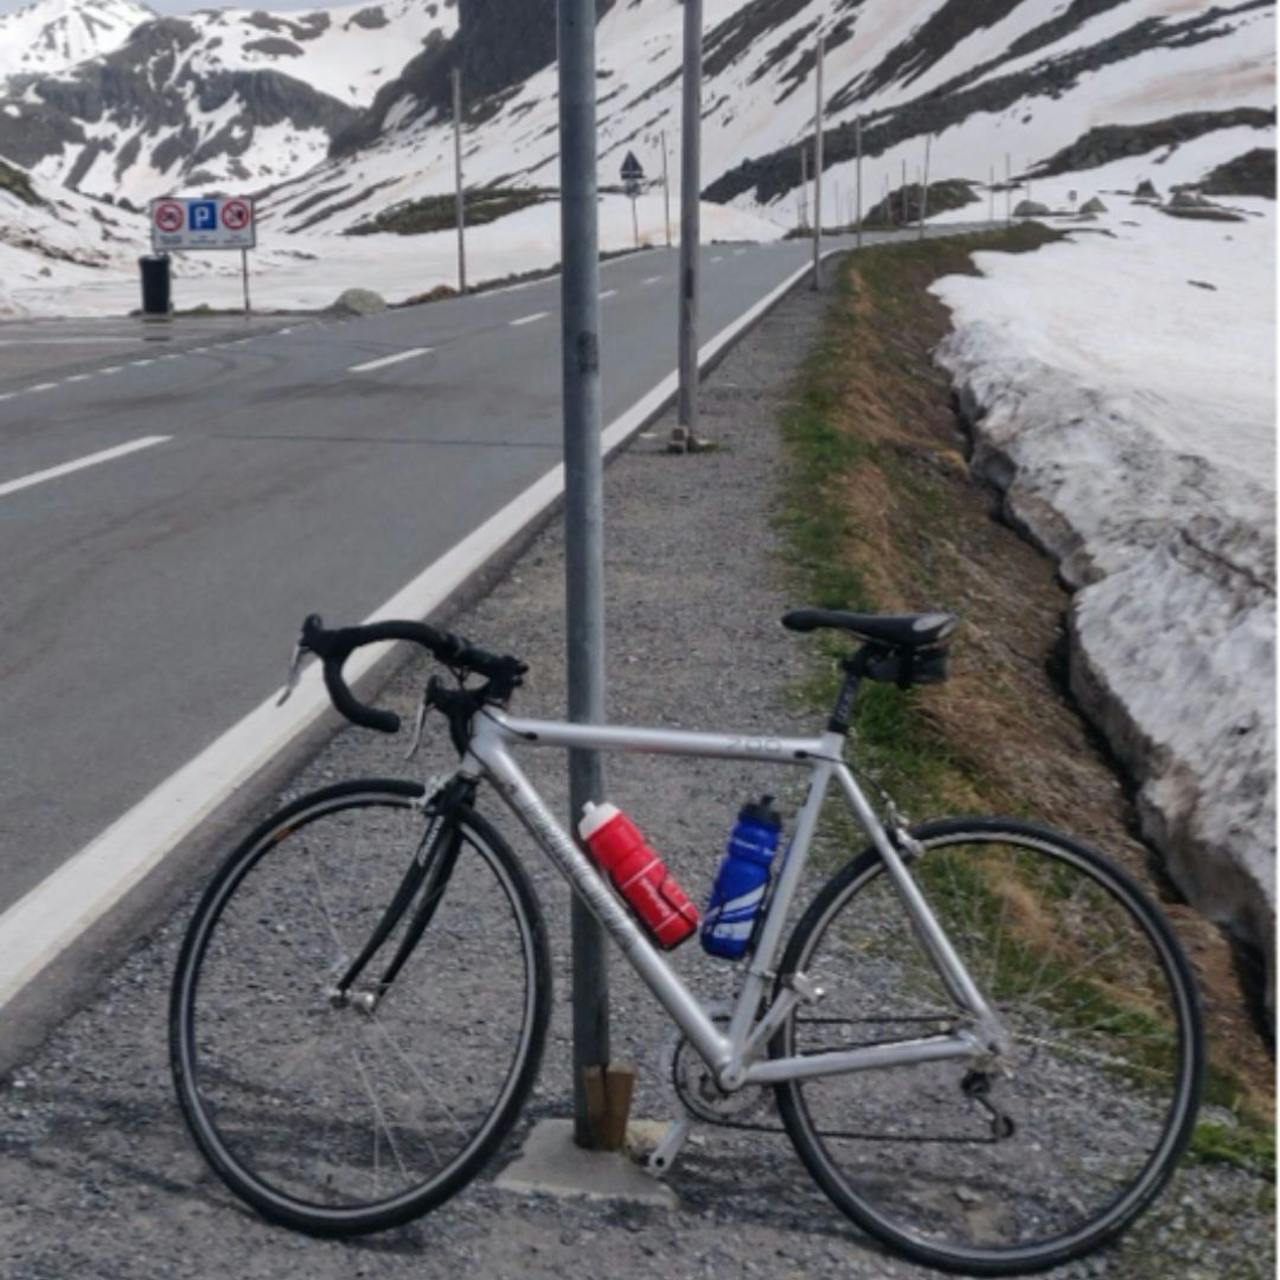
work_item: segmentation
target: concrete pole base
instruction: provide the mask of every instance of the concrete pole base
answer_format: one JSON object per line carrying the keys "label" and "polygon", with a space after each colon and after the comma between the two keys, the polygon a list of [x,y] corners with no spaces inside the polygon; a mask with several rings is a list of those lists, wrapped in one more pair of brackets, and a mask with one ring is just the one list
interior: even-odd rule
{"label": "concrete pole base", "polygon": [[[626,1151],[615,1152],[586,1150],[575,1143],[573,1120],[554,1118],[537,1122],[530,1132],[520,1155],[496,1178],[494,1186],[508,1191],[603,1200],[618,1200],[664,1208],[677,1208],[678,1200],[672,1189],[645,1172]],[[651,1149],[668,1126],[659,1122],[634,1121],[627,1127],[628,1147]]]}

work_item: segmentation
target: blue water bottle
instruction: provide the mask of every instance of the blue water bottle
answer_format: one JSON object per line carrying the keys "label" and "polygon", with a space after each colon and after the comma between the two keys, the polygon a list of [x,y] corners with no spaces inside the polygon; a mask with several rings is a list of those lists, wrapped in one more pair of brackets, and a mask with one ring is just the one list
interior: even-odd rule
{"label": "blue water bottle", "polygon": [[782,819],[771,806],[772,797],[766,794],[759,802],[743,805],[730,837],[727,852],[721,863],[708,905],[700,935],[703,948],[710,955],[731,960],[742,959],[750,943],[756,919],[767,891],[771,865],[779,844]]}

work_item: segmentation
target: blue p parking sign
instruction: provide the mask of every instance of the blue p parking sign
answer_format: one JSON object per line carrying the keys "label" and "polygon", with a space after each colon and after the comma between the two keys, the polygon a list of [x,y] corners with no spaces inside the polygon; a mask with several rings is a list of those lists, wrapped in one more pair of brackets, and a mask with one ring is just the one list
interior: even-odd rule
{"label": "blue p parking sign", "polygon": [[217,227],[217,202],[212,200],[202,200],[200,201],[190,201],[188,205],[188,228],[193,231],[215,231]]}

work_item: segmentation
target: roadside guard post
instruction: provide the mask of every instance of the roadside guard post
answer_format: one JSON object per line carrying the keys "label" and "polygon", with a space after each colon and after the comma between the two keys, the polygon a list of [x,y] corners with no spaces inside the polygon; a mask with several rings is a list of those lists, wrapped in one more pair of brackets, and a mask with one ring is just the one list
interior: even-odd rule
{"label": "roadside guard post", "polygon": [[248,251],[256,247],[256,220],[253,201],[246,197],[164,197],[151,201],[150,222],[153,253],[158,256],[184,251],[237,250],[241,251],[244,306],[246,316],[250,311]]}
{"label": "roadside guard post", "polygon": [[621,176],[626,194],[631,200],[633,219],[633,236],[634,248],[640,249],[636,200],[641,191],[641,185],[644,178],[643,168],[633,152],[628,151],[621,167]]}
{"label": "roadside guard post", "polygon": [[[571,722],[601,723],[604,719],[603,510],[596,128],[595,0],[557,0],[562,247],[562,369],[565,499],[568,711]],[[574,1140],[581,1148],[606,1148],[625,1126],[608,1124],[609,1100],[610,1065],[607,954],[604,930],[577,895],[571,901],[574,1101]],[[570,752],[570,829],[575,831],[585,803],[603,801],[604,781],[601,759],[595,751],[575,749]]]}

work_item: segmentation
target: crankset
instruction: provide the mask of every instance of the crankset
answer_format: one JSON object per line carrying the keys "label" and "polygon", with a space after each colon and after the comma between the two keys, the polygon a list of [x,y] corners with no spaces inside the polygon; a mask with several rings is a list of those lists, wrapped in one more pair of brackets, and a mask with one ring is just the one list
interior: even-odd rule
{"label": "crankset", "polygon": [[[725,1128],[762,1132],[785,1132],[777,1116],[771,1087],[750,1086],[732,1093],[721,1090],[709,1068],[684,1035],[673,1031],[660,1050],[660,1077],[684,1115],[683,1128],[694,1122]],[[817,1128],[820,1137],[847,1140],[912,1143],[990,1145],[1011,1139],[1017,1130],[1013,1119],[991,1099],[992,1079],[986,1072],[967,1071],[956,1087],[977,1113],[985,1113],[981,1130],[962,1133],[929,1133],[893,1126],[877,1131]],[[917,1021],[936,1025],[937,1018],[852,1019],[851,1018],[799,1018],[798,1022],[846,1024]],[[717,1003],[708,1009],[713,1021],[723,1029],[728,1025],[732,1011],[727,1004]],[[889,1042],[873,1040],[859,1040],[859,1045]],[[909,1112],[902,1118],[909,1124],[916,1118]]]}

